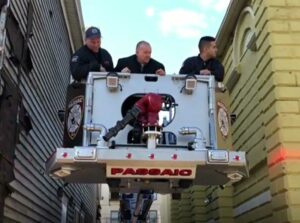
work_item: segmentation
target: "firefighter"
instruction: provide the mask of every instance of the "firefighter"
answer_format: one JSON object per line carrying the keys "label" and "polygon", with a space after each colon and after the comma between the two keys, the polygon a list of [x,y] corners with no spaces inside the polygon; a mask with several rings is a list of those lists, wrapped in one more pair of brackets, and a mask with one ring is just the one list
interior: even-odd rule
{"label": "firefighter", "polygon": [[72,75],[75,80],[80,81],[86,79],[90,71],[106,72],[113,71],[113,63],[112,58],[109,52],[101,47],[101,33],[99,29],[95,27],[91,27],[86,30],[85,35],[85,45],[78,49],[72,57],[70,66]]}
{"label": "firefighter", "polygon": [[185,60],[179,72],[179,74],[183,74],[204,75],[214,75],[215,79],[215,80],[220,82],[223,81],[224,73],[224,69],[221,63],[216,59],[217,55],[217,47],[215,38],[210,36],[205,36],[200,39],[198,46],[199,50],[200,53],[196,56],[190,57]]}
{"label": "firefighter", "polygon": [[149,43],[145,41],[141,41],[137,43],[136,48],[136,52],[134,55],[124,58],[119,59],[116,68],[115,66],[115,70],[116,72],[129,73],[133,73],[152,74],[157,74],[162,76],[165,75],[165,69],[163,64],[151,58],[151,53],[152,51],[150,43]]}

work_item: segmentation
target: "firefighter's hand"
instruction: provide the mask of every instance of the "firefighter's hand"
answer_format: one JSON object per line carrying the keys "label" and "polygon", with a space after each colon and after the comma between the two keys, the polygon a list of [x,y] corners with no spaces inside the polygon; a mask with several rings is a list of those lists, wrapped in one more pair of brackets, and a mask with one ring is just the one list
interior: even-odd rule
{"label": "firefighter's hand", "polygon": [[165,71],[163,69],[159,69],[157,70],[156,70],[155,74],[157,74],[161,76],[164,76],[165,75]]}
{"label": "firefighter's hand", "polygon": [[101,64],[100,67],[100,72],[106,72],[106,70]]}
{"label": "firefighter's hand", "polygon": [[131,73],[131,70],[127,67],[126,67],[122,69],[121,72],[122,73]]}
{"label": "firefighter's hand", "polygon": [[211,71],[207,69],[202,69],[204,70],[200,70],[199,74],[200,72],[200,75],[211,75]]}

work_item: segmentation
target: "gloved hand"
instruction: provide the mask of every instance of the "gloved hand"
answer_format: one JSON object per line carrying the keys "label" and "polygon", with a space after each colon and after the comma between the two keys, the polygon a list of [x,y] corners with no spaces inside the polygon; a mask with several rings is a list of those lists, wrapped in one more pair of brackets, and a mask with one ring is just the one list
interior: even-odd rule
{"label": "gloved hand", "polygon": [[126,67],[122,69],[121,72],[122,73],[131,73],[131,70],[127,67]]}
{"label": "gloved hand", "polygon": [[211,75],[211,71],[207,69],[202,69],[204,70],[200,70],[199,74],[202,75]]}
{"label": "gloved hand", "polygon": [[155,73],[161,76],[164,76],[165,75],[165,71],[162,69],[158,69],[158,71],[157,69]]}
{"label": "gloved hand", "polygon": [[106,72],[106,70],[101,64],[100,67],[100,72]]}

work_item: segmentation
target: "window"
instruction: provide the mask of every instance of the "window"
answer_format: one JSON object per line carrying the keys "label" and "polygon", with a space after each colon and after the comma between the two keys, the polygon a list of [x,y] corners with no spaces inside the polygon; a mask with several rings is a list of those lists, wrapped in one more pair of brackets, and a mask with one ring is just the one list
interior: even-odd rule
{"label": "window", "polygon": [[234,66],[237,66],[240,62],[243,56],[249,47],[248,46],[248,45],[252,38],[255,32],[255,18],[253,10],[251,7],[247,6],[241,13],[238,20],[235,30],[233,45]]}
{"label": "window", "polygon": [[110,220],[112,220],[109,222],[114,223],[119,223],[119,211],[111,211],[111,216]]}
{"label": "window", "polygon": [[27,12],[27,23],[26,36],[23,35],[20,29],[19,24],[16,18],[13,13],[10,13],[8,17],[7,16],[6,26],[7,34],[11,47],[11,59],[13,63],[17,66],[21,65],[27,75],[30,72],[33,67],[31,59],[31,55],[30,51],[28,47],[28,39],[32,34],[32,26],[33,12],[33,8],[31,2],[29,2]]}
{"label": "window", "polygon": [[157,223],[158,222],[157,219],[158,221],[157,217],[158,219],[157,212],[156,210],[150,210],[149,213],[149,223]]}
{"label": "window", "polygon": [[253,33],[249,27],[247,30],[245,30],[242,40],[240,51],[241,58],[242,58],[244,54],[247,50],[248,49],[248,45],[250,41],[253,34]]}
{"label": "window", "polygon": [[[253,52],[257,50],[256,44],[255,25],[255,17],[253,9],[249,6],[247,6],[241,12],[235,28],[233,43],[233,68],[229,75],[227,82],[225,83],[229,91],[232,91],[234,87],[237,83],[240,78],[241,74],[241,67],[243,64],[247,64],[247,58],[251,57],[255,57],[255,54],[249,52],[248,49],[249,49]],[[242,58],[244,60],[242,63]]]}

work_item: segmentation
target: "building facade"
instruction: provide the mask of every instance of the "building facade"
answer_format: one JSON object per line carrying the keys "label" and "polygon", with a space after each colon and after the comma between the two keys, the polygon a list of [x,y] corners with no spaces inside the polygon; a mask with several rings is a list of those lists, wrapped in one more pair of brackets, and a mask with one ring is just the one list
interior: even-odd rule
{"label": "building facade", "polygon": [[219,48],[219,56],[225,68],[226,75],[224,81],[229,93],[231,113],[238,115],[232,126],[232,134],[233,148],[237,150],[246,151],[249,163],[250,177],[224,189],[217,187],[194,187],[183,193],[181,200],[172,201],[172,222],[230,222],[234,223],[253,222],[271,223],[300,222],[300,129],[300,21],[300,1],[294,0],[232,0],[219,31],[217,35],[217,41]]}
{"label": "building facade", "polygon": [[11,1],[0,1],[1,7],[8,2],[10,2],[9,11],[6,23],[6,34],[5,50],[0,50],[4,59],[0,77],[1,81],[0,126],[1,157],[0,162],[0,222],[10,223],[57,222],[96,222],[98,188],[94,185],[67,184],[49,177],[45,170],[45,162],[55,150],[55,148],[62,145],[63,126],[57,114],[58,110],[64,109],[67,87],[70,81],[69,63],[73,51],[81,46],[83,42],[83,24],[79,0],[13,0]]}

